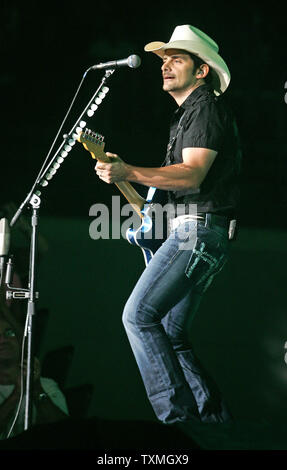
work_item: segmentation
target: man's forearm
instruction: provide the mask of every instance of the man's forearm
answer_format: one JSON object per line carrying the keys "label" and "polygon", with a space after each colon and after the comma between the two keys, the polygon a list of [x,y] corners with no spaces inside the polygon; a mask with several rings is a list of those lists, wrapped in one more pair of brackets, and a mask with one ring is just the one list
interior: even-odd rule
{"label": "man's forearm", "polygon": [[126,165],[127,171],[127,175],[126,180],[148,186],[153,186],[160,189],[167,190],[181,190],[189,188],[193,188],[195,189],[199,187],[201,180],[201,171],[197,168],[193,168],[183,163],[184,164],[176,164],[164,167],[156,168],[148,168],[138,167],[130,165]]}
{"label": "man's forearm", "polygon": [[124,181],[128,181],[141,184],[147,186],[153,186],[160,189],[167,190],[182,190],[191,188],[195,190],[199,188],[216,156],[217,151],[203,148],[184,148],[182,154],[183,163],[181,163],[155,168],[149,168],[130,165],[124,162],[118,155],[107,152],[106,154],[110,159],[110,163],[101,162],[97,162],[96,168],[96,172],[100,179],[109,184]]}

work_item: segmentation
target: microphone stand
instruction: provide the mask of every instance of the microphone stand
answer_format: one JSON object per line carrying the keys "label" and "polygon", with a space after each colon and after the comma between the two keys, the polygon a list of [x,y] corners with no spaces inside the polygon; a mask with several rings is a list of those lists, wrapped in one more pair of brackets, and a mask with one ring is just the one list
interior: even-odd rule
{"label": "microphone stand", "polygon": [[[36,269],[36,254],[38,231],[39,213],[41,201],[39,187],[45,187],[55,174],[67,155],[71,150],[77,139],[79,134],[86,125],[83,117],[87,112],[87,117],[92,117],[98,106],[109,90],[109,88],[103,86],[107,80],[113,73],[115,69],[107,69],[101,81],[100,85],[68,134],[63,135],[64,140],[44,170],[41,170],[37,178],[26,198],[17,210],[10,223],[10,228],[14,225],[20,216],[24,208],[29,205],[32,209],[31,224],[31,235],[28,285],[27,289],[18,288],[10,285],[12,269],[12,259],[8,259],[5,283],[8,289],[6,293],[7,299],[28,299],[27,306],[27,312],[25,332],[24,333],[27,338],[27,365],[25,391],[25,407],[24,430],[27,430],[32,424],[33,399],[34,365],[34,322],[36,310],[35,307],[35,301],[38,297],[39,293],[35,291]],[[90,68],[85,73],[83,79],[85,77]]]}

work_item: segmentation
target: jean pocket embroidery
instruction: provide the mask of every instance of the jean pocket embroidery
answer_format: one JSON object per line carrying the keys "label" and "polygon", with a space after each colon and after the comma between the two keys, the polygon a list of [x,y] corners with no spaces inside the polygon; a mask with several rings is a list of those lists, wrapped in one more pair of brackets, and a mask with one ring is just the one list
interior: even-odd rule
{"label": "jean pocket embroidery", "polygon": [[215,275],[219,273],[223,267],[226,261],[226,256],[223,252],[219,257],[206,251],[206,244],[197,240],[195,247],[190,257],[186,267],[185,272],[186,276],[190,279],[192,278],[196,286],[203,288],[203,293],[208,288],[212,281]]}

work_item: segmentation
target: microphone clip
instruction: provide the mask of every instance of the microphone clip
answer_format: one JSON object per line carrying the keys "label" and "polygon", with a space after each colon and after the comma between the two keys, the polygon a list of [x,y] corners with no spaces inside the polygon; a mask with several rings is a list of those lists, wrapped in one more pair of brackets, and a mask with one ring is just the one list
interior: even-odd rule
{"label": "microphone clip", "polygon": [[[8,260],[6,268],[5,280],[6,292],[6,299],[8,300],[13,299],[17,300],[28,299],[30,295],[30,290],[28,289],[11,286],[11,280],[13,276],[13,255],[11,255]],[[35,298],[39,299],[39,294],[37,291],[35,294]]]}

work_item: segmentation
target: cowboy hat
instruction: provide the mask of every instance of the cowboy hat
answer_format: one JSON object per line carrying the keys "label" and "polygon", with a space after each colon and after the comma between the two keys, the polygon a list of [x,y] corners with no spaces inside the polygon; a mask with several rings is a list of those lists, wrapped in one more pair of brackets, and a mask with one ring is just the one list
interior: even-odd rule
{"label": "cowboy hat", "polygon": [[148,52],[153,52],[159,56],[163,57],[166,49],[181,49],[189,52],[197,56],[210,66],[213,79],[213,85],[215,93],[218,94],[223,93],[227,88],[230,82],[230,73],[228,68],[222,57],[218,54],[219,48],[215,41],[213,41],[210,37],[200,30],[190,25],[182,25],[176,27],[168,43],[157,41],[148,43],[143,49]]}

